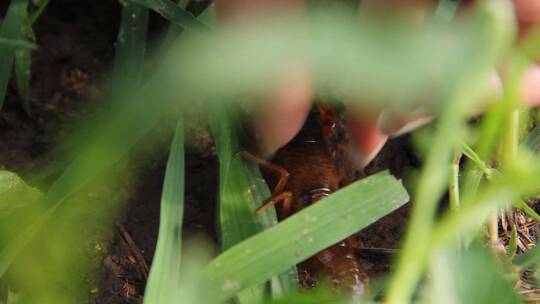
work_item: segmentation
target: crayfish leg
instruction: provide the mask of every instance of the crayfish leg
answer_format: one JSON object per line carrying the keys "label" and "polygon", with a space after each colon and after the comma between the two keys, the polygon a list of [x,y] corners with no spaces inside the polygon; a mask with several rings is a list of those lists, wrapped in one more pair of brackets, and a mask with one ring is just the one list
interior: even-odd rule
{"label": "crayfish leg", "polygon": [[257,164],[278,176],[279,179],[272,193],[273,196],[277,196],[283,192],[288,180],[289,176],[289,172],[282,167],[272,163],[260,157],[254,155],[247,151],[243,150],[238,153],[244,158],[256,162]]}
{"label": "crayfish leg", "polygon": [[279,194],[273,197],[266,203],[260,207],[256,210],[256,214],[259,215],[261,214],[270,207],[275,205],[279,203],[283,203],[282,212],[282,217],[286,217],[287,216],[291,213],[292,201],[292,193],[288,191]]}

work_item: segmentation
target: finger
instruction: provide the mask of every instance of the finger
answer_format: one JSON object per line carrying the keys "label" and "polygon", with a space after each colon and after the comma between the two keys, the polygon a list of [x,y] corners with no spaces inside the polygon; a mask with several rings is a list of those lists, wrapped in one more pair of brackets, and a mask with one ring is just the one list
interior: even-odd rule
{"label": "finger", "polygon": [[536,0],[513,0],[515,9],[516,17],[519,22],[524,22],[534,24],[540,23],[540,1]]}
{"label": "finger", "polygon": [[531,32],[540,26],[540,1],[534,0],[514,0],[515,9],[517,22],[518,22],[519,33],[519,37],[521,40],[526,39]]}
{"label": "finger", "polygon": [[388,139],[388,135],[384,134],[379,128],[377,120],[380,112],[372,111],[368,111],[351,108],[347,110],[347,126],[350,138],[350,150],[351,148],[350,158],[357,169],[363,169],[368,164],[369,164],[382,148]]}
{"label": "finger", "polygon": [[255,110],[253,125],[256,134],[261,156],[265,157],[269,157],[275,153],[279,148],[287,144],[301,129],[309,113],[312,99],[312,85],[310,77],[307,71],[301,68],[291,68],[284,74],[286,75],[280,85],[273,94],[264,99],[264,101],[259,108]]}
{"label": "finger", "polygon": [[523,100],[526,106],[533,107],[540,106],[540,65],[532,65],[527,68],[523,76],[522,84],[521,88],[521,92]]}

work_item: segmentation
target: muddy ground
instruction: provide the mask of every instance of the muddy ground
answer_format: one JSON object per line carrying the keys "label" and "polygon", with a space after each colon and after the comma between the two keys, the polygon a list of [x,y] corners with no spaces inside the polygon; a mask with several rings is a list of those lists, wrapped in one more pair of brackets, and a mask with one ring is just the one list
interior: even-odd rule
{"label": "muddy ground", "polygon": [[[14,82],[10,83],[5,104],[0,114],[0,166],[25,176],[34,169],[54,160],[53,152],[56,143],[62,140],[91,109],[101,106],[92,99],[100,94],[100,83],[106,82],[114,54],[114,48],[120,17],[120,5],[115,1],[106,0],[82,1],[57,0],[51,2],[35,26],[35,31],[39,47],[32,56],[31,103],[31,117],[22,110]],[[159,220],[159,204],[167,150],[152,154],[154,160],[140,165],[139,176],[129,184],[135,185],[133,191],[109,224],[104,224],[103,229],[111,231],[100,251],[91,253],[98,264],[96,274],[87,280],[89,303],[141,303],[147,274],[147,267],[151,263],[157,236]],[[202,234],[217,243],[215,224],[215,207],[217,187],[217,162],[210,142],[203,140],[190,146],[186,159],[186,202],[184,236]],[[361,232],[358,237],[370,251],[359,252],[359,256],[370,274],[376,276],[389,270],[391,249],[396,248],[402,235],[408,212],[406,206]],[[366,171],[372,173],[388,168],[400,178],[411,168],[419,166],[406,136],[390,141],[381,154]],[[151,15],[151,33],[159,32],[163,23],[158,16]],[[0,4],[0,15],[5,13],[5,4]]]}

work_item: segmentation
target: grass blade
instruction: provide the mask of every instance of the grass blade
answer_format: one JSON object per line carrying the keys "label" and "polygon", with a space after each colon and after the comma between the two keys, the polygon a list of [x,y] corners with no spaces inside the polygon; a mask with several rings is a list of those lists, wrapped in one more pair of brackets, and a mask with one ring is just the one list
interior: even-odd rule
{"label": "grass blade", "polygon": [[[159,48],[159,53],[165,54],[170,51],[175,42],[178,43],[179,36],[183,32],[183,28],[171,22],[168,29],[164,39]],[[215,8],[212,2],[206,9],[196,16],[197,20],[209,27],[211,27],[215,22]],[[179,8],[185,9],[187,5],[187,1],[178,1]],[[158,55],[157,58],[166,57],[164,56]]]}
{"label": "grass blade", "polygon": [[178,287],[180,283],[181,247],[181,233],[183,215],[184,193],[184,145],[183,126],[181,121],[179,121],[173,139],[167,164],[161,201],[160,220],[159,232],[156,249],[145,291],[144,303],[174,303],[178,298]]}
{"label": "grass blade", "polygon": [[15,56],[15,73],[17,86],[19,95],[21,98],[22,105],[28,115],[31,115],[30,100],[30,88],[31,66],[31,51],[37,47],[34,33],[32,27],[33,25],[41,15],[48,4],[48,0],[39,0],[34,3],[37,7],[34,12],[28,14],[23,31],[23,35],[30,41],[29,44],[36,47],[23,48],[16,51]]}
{"label": "grass blade", "polygon": [[238,134],[239,127],[234,124],[235,119],[230,115],[224,114],[225,110],[218,113],[214,110],[210,120],[212,132],[216,143],[220,165],[220,221],[222,232],[222,246],[224,250],[228,249],[243,240],[274,225],[277,220],[275,214],[270,213],[257,216],[254,211],[267,199],[271,196],[270,192],[256,165],[250,162],[246,162],[236,153],[239,151]]}
{"label": "grass blade", "polygon": [[534,248],[520,255],[515,257],[513,260],[514,264],[518,266],[522,269],[525,269],[531,266],[540,262],[540,246],[535,246]]}
{"label": "grass blade", "polygon": [[[31,49],[23,49],[17,50],[15,54],[15,73],[17,86],[19,95],[21,98],[21,102],[22,106],[28,115],[31,115],[30,100],[30,88],[31,66]],[[36,38],[32,27],[44,10],[48,3],[48,0],[45,0],[36,2],[37,8],[33,13],[27,13],[23,27],[21,31],[21,36],[35,44],[36,42]]]}
{"label": "grass blade", "polygon": [[293,215],[277,225],[265,231],[246,240],[223,253],[211,262],[204,270],[204,274],[214,285],[218,291],[217,298],[226,299],[243,289],[259,284],[342,239],[364,228],[378,219],[403,205],[409,198],[407,193],[399,181],[386,172],[382,172],[350,185],[315,204]]}
{"label": "grass blade", "polygon": [[47,6],[49,2],[49,0],[35,0],[37,1],[33,1],[33,3],[36,7],[36,8],[33,12],[29,14],[29,21],[30,25],[33,25],[39,18]]}
{"label": "grass blade", "polygon": [[532,208],[522,199],[515,200],[514,207],[519,209],[521,210],[530,217],[538,222],[540,222],[540,215]]}
{"label": "grass blade", "polygon": [[2,198],[0,201],[0,218],[10,214],[17,209],[22,208],[29,204],[37,204],[43,196],[41,192],[29,186],[18,176],[14,173],[8,171],[0,170],[0,195]]}
{"label": "grass blade", "polygon": [[28,49],[32,50],[37,48],[38,46],[34,43],[25,40],[19,39],[12,39],[8,38],[0,37],[0,49],[19,50],[24,49]]}
{"label": "grass blade", "polygon": [[198,20],[210,28],[213,28],[217,22],[217,15],[214,3],[212,3],[198,16]]}
{"label": "grass blade", "polygon": [[482,171],[486,178],[490,179],[492,174],[492,170],[480,157],[472,148],[465,143],[462,143],[462,150],[463,154],[469,158],[478,168],[478,169]]}
{"label": "grass blade", "polygon": [[145,6],[155,11],[161,15],[168,20],[175,24],[187,29],[191,29],[198,32],[204,32],[208,31],[208,27],[202,23],[194,16],[191,13],[169,0],[162,0],[158,1],[154,0],[130,0],[144,6]]}
{"label": "grass blade", "polygon": [[[16,9],[15,9],[11,19],[6,18],[6,22],[2,26],[0,30],[0,58],[0,76],[0,109],[4,101],[6,87],[10,77],[11,67],[15,59],[15,73],[18,92],[21,98],[22,106],[29,115],[30,111],[29,95],[31,59],[30,51],[36,49],[35,38],[32,30],[32,26],[42,13],[48,4],[48,0],[42,0],[35,3],[37,9],[28,17],[26,11],[27,1],[13,1],[12,3]],[[25,35],[28,40],[17,39]],[[7,23],[8,19],[11,24]]]}
{"label": "grass blade", "polygon": [[[258,217],[254,212],[270,195],[270,191],[255,164],[244,163],[240,156],[235,154],[238,150],[237,129],[234,124],[235,120],[231,115],[223,114],[227,111],[213,111],[210,117],[210,124],[217,148],[220,165],[219,210],[218,215],[222,250],[226,250],[240,242],[274,225],[277,221],[275,214],[269,212]],[[244,303],[260,302],[264,299],[266,287],[262,285],[245,290],[238,295],[239,302]],[[286,291],[293,289],[296,285],[295,269],[291,269],[280,276],[279,281],[273,290],[279,289]]]}
{"label": "grass blade", "polygon": [[455,303],[466,304],[489,303],[499,303],[514,304],[521,303],[520,298],[513,290],[515,282],[507,278],[503,272],[503,263],[499,260],[487,249],[476,243],[474,243],[465,250],[459,252],[454,250],[447,250],[438,252],[431,262],[430,273],[427,283],[423,291],[424,299],[418,303],[431,303],[448,304]]}
{"label": "grass blade", "polygon": [[116,85],[125,84],[135,87],[141,82],[144,69],[144,62],[146,49],[148,17],[148,9],[140,5],[128,1],[123,7],[120,28],[118,34],[115,55],[113,77]]}
{"label": "grass blade", "polygon": [[524,141],[522,145],[523,146],[529,149],[534,153],[538,153],[540,149],[540,127],[536,126],[528,135]]}
{"label": "grass blade", "polygon": [[31,49],[24,49],[15,51],[15,73],[18,92],[21,99],[21,103],[27,114],[30,114],[30,87],[31,65]]}
{"label": "grass blade", "polygon": [[[296,266],[292,266],[286,271],[273,278],[270,285],[271,286],[272,298],[278,298],[282,296],[294,292],[298,287],[298,278]],[[253,187],[250,188],[252,195],[259,202],[265,202],[271,195],[270,191],[267,186],[265,181],[262,176],[257,165],[253,163],[244,161],[245,170],[244,170],[248,180]],[[258,216],[265,230],[273,226],[278,222],[274,212],[266,212]]]}
{"label": "grass blade", "polygon": [[518,246],[517,241],[517,231],[515,223],[512,227],[511,234],[508,246],[508,255],[511,259],[515,257],[516,255]]}
{"label": "grass blade", "polygon": [[[17,39],[20,37],[23,27],[25,19],[27,15],[26,11],[28,3],[28,0],[12,0],[5,17],[0,28],[0,37],[7,39]],[[0,50],[0,111],[1,109],[5,98],[8,82],[11,75],[11,71],[15,55],[14,50],[4,48]]]}
{"label": "grass blade", "polygon": [[451,164],[450,171],[449,185],[448,189],[449,195],[449,201],[450,209],[455,211],[458,210],[461,204],[460,197],[460,183],[459,170],[460,172],[459,163],[462,155],[460,150],[456,150],[454,153],[453,160]]}

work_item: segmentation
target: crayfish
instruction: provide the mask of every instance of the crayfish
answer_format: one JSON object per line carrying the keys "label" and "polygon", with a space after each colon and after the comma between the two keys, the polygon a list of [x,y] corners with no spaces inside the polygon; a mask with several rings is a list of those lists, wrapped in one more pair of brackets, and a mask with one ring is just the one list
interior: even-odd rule
{"label": "crayfish", "polygon": [[[274,157],[269,162],[245,151],[240,152],[243,157],[255,161],[266,171],[274,173],[278,178],[271,199],[256,211],[261,213],[271,206],[276,205],[278,218],[280,221],[327,196],[349,183],[350,166],[347,165],[347,154],[348,150],[345,129],[337,112],[327,106],[316,102],[314,107],[301,131],[292,141],[277,151]],[[363,294],[365,287],[369,280],[366,272],[358,261],[355,255],[355,247],[358,243],[350,237],[321,251],[298,265],[300,281],[303,287],[314,288],[324,280],[329,280],[335,289],[354,295]]]}

